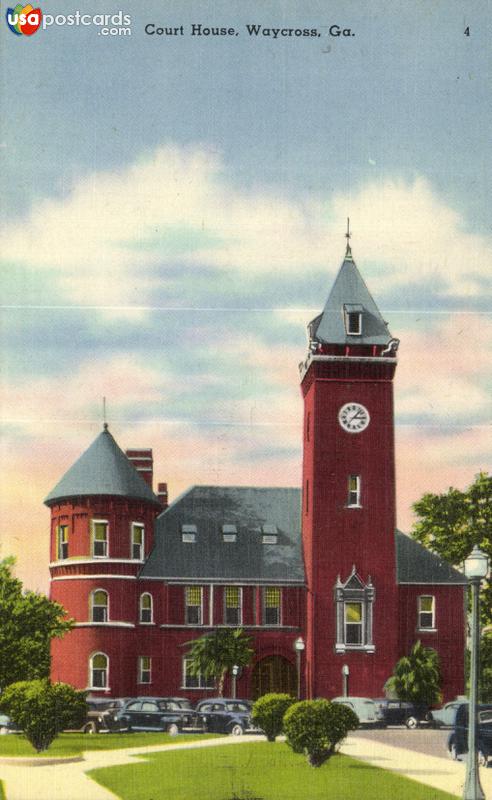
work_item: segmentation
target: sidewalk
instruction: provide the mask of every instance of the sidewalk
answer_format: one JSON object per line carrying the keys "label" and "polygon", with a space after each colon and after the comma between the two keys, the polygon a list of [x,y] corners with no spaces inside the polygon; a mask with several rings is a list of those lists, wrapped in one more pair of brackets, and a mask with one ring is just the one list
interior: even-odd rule
{"label": "sidewalk", "polygon": [[[465,775],[465,761],[454,761],[448,758],[432,756],[356,736],[347,737],[341,749],[344,754],[387,770],[395,772],[417,781],[448,792],[462,798]],[[492,768],[480,768],[480,781],[487,800],[492,800]]]}

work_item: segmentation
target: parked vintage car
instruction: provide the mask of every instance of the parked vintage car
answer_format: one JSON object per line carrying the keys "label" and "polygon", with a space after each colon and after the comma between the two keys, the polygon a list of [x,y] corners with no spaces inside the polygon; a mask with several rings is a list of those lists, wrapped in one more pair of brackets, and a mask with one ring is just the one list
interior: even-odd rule
{"label": "parked vintage car", "polygon": [[415,729],[424,723],[428,723],[430,718],[430,712],[428,706],[414,704],[396,699],[380,698],[374,700],[386,725],[404,725],[410,729]]}
{"label": "parked vintage car", "polygon": [[85,733],[100,733],[115,732],[119,731],[121,727],[117,719],[117,715],[127,702],[127,698],[89,698],[86,700],[87,706],[87,713],[86,720],[81,728],[77,729]]}
{"label": "parked vintage car", "polygon": [[128,701],[115,717],[121,729],[129,731],[143,730],[150,731],[166,731],[173,736],[183,731],[202,731],[203,727],[200,718],[194,711],[189,701],[185,698],[173,697],[139,697]]}
{"label": "parked vintage car", "polygon": [[261,729],[254,726],[251,720],[252,704],[246,700],[223,698],[211,698],[197,702],[196,711],[200,718],[205,731],[210,732],[225,733],[235,735],[241,735],[245,733],[262,733]]}
{"label": "parked vintage car", "polygon": [[332,699],[332,702],[340,703],[352,709],[356,714],[359,719],[360,726],[386,727],[386,723],[383,715],[373,699],[363,697],[349,696],[340,696]]}
{"label": "parked vintage car", "polygon": [[465,702],[462,700],[454,700],[445,704],[439,709],[434,709],[430,712],[430,716],[429,720],[431,727],[437,728],[444,727],[454,727],[456,716],[458,709]]}
{"label": "parked vintage car", "polygon": [[15,724],[12,720],[11,717],[5,714],[0,714],[0,735],[4,735],[10,733],[16,732],[18,730]]}
{"label": "parked vintage car", "polygon": [[[479,764],[487,767],[489,759],[492,757],[492,704],[477,706],[477,733],[476,738]],[[456,713],[456,717],[454,726],[448,738],[447,746],[449,754],[453,759],[458,760],[468,752],[468,724],[469,708],[468,703],[462,703]]]}

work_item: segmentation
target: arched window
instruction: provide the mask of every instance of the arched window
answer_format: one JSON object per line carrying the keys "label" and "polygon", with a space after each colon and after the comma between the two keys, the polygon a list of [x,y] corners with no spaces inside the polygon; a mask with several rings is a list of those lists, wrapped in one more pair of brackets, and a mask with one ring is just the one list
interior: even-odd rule
{"label": "arched window", "polygon": [[143,593],[140,597],[140,611],[139,618],[141,623],[151,623],[153,620],[153,601],[151,593]]}
{"label": "arched window", "polygon": [[90,620],[93,622],[107,622],[109,617],[109,600],[108,593],[102,589],[98,589],[91,592],[90,597]]}
{"label": "arched window", "polygon": [[109,663],[109,659],[107,655],[101,652],[91,655],[89,662],[89,666],[90,688],[99,689],[103,689],[108,688]]}

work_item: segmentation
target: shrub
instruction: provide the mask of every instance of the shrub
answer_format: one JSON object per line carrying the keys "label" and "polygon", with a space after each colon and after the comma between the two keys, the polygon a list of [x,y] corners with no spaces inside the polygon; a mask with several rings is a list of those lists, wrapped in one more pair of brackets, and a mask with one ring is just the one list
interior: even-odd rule
{"label": "shrub", "polygon": [[325,699],[297,702],[287,710],[283,723],[283,728],[287,738],[287,743],[294,752],[306,754],[309,764],[314,767],[318,767],[328,760],[335,751],[336,747],[345,737],[350,730],[354,730],[358,727],[359,721],[357,715],[347,706],[331,702]]}
{"label": "shrub", "polygon": [[7,687],[0,697],[0,709],[9,715],[23,731],[26,737],[37,752],[45,751],[60,732],[67,727],[80,727],[85,720],[86,712],[85,693],[75,690],[71,685],[60,683],[51,684],[47,678],[37,680],[16,682]]}
{"label": "shrub", "polygon": [[288,708],[296,701],[289,694],[271,693],[261,697],[254,703],[252,715],[253,722],[263,730],[267,737],[268,741],[274,742],[276,737],[283,731],[283,718]]}

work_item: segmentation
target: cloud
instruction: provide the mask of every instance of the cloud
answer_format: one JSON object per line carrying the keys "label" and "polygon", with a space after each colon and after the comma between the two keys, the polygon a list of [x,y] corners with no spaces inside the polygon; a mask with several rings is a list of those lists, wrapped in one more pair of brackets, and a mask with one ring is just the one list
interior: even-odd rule
{"label": "cloud", "polygon": [[[179,265],[189,269],[188,280],[200,280],[204,269],[211,268],[249,279],[274,274],[280,279],[304,274],[308,285],[310,274],[334,268],[341,260],[346,215],[352,216],[355,249],[376,293],[422,281],[429,283],[437,294],[452,298],[479,296],[491,267],[489,242],[466,229],[466,222],[434,192],[431,185],[421,176],[410,182],[387,179],[361,185],[357,191],[325,197],[318,195],[284,197],[276,188],[260,186],[247,190],[232,184],[220,156],[204,148],[182,148],[166,145],[128,167],[113,171],[92,173],[77,182],[68,198],[39,201],[27,218],[3,230],[3,259],[15,267],[54,276],[62,293],[56,302],[101,306],[152,305],[156,292],[168,286],[171,293],[179,282]],[[209,286],[209,297],[214,298],[215,285]]]}

